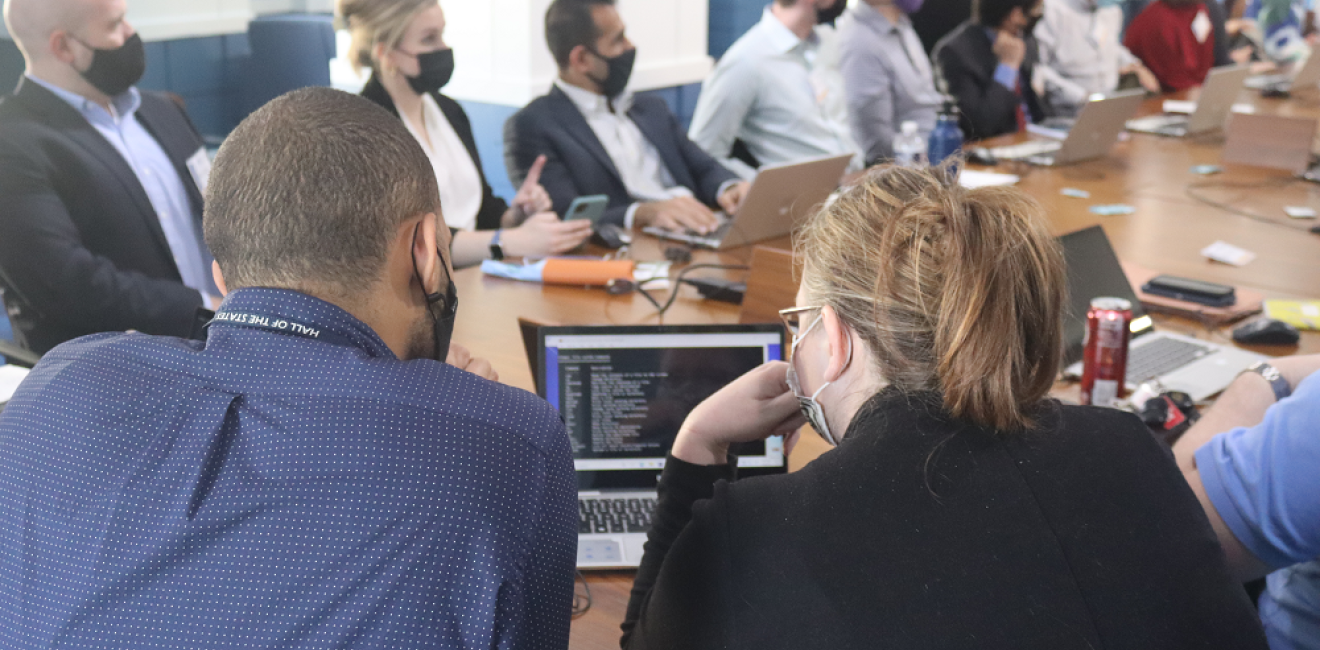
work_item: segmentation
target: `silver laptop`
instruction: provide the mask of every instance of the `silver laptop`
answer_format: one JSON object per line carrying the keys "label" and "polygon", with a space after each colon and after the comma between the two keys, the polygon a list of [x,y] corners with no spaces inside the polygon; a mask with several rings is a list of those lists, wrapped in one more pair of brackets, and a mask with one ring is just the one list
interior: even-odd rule
{"label": "silver laptop", "polygon": [[990,151],[996,158],[1006,160],[1021,160],[1032,164],[1046,166],[1060,166],[1095,159],[1106,155],[1117,141],[1124,128],[1126,122],[1138,109],[1145,96],[1144,91],[1134,90],[1099,98],[1086,102],[1062,142],[1048,139],[1032,140],[1021,144],[995,148]]}
{"label": "silver laptop", "polygon": [[665,239],[675,240],[711,249],[728,249],[789,234],[795,226],[803,221],[810,211],[823,203],[837,188],[852,157],[845,155],[761,168],[737,214],[731,218],[724,213],[716,213],[721,223],[715,233],[703,234],[692,231],[673,231],[655,227],[644,228],[644,232]]}
{"label": "silver laptop", "polygon": [[1127,122],[1127,130],[1173,137],[1182,137],[1209,132],[1223,127],[1237,98],[1240,94],[1250,73],[1249,66],[1224,66],[1210,71],[1203,85],[1194,111],[1189,115],[1159,115],[1135,119]]}
{"label": "silver laptop", "polygon": [[[538,392],[561,413],[571,442],[579,488],[578,568],[623,568],[639,566],[657,500],[656,487],[667,456],[683,420],[697,404],[738,377],[770,360],[782,360],[786,346],[784,329],[778,324],[754,325],[541,327],[538,331],[537,376]],[[735,446],[739,476],[782,473],[788,468],[781,437],[771,437],[765,441]]]}
{"label": "silver laptop", "polygon": [[1130,391],[1147,381],[1156,380],[1167,390],[1182,391],[1199,401],[1221,392],[1246,368],[1265,357],[1254,353],[1177,334],[1155,331],[1151,319],[1142,307],[1101,225],[1060,236],[1067,261],[1071,307],[1065,317],[1066,376],[1080,376],[1086,329],[1086,316],[1091,300],[1097,297],[1116,297],[1129,300],[1134,308],[1126,382]]}
{"label": "silver laptop", "polygon": [[1246,88],[1276,92],[1290,92],[1316,88],[1320,81],[1320,56],[1310,56],[1296,70],[1278,74],[1257,75],[1248,78],[1245,84]]}

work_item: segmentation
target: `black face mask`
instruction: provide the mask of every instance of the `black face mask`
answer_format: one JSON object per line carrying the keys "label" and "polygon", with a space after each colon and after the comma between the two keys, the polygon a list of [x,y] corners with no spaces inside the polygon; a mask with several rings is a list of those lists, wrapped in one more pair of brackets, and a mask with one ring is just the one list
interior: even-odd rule
{"label": "black face mask", "polygon": [[140,80],[145,71],[145,49],[140,35],[135,33],[120,48],[107,50],[94,48],[83,42],[83,45],[94,51],[92,63],[86,71],[80,71],[81,76],[94,87],[109,97],[115,97],[125,92]]}
{"label": "black face mask", "polygon": [[415,55],[420,67],[420,72],[417,76],[406,78],[413,91],[420,95],[438,92],[442,88],[451,80],[454,69],[454,56],[452,48]]}
{"label": "black face mask", "polygon": [[[450,276],[447,281],[447,288],[445,293],[426,294],[427,309],[433,321],[434,360],[445,364],[452,339],[458,303],[455,284]],[[420,286],[424,287],[417,264],[416,257],[413,258],[414,274]],[[445,258],[438,248],[437,255],[443,267]],[[414,230],[414,243],[420,228],[420,223]]]}
{"label": "black face mask", "polygon": [[616,98],[623,93],[629,83],[636,59],[637,48],[631,49],[613,58],[604,57],[591,48],[587,50],[597,57],[606,62],[608,69],[607,75],[604,79],[590,78],[599,85],[603,94],[610,99]]}
{"label": "black face mask", "polygon": [[847,10],[847,0],[836,0],[835,4],[831,7],[827,9],[818,10],[817,24],[822,25],[826,24],[834,26],[836,21]]}
{"label": "black face mask", "polygon": [[1033,34],[1034,30],[1043,18],[1043,15],[1028,17],[1028,21],[1023,31],[1023,38],[1029,37]]}

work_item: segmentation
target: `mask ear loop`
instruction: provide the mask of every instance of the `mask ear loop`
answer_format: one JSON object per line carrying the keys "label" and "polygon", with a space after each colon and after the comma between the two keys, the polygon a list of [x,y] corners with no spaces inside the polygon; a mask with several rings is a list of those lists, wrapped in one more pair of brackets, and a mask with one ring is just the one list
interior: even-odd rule
{"label": "mask ear loop", "polygon": [[[456,317],[457,305],[456,287],[451,276],[448,277],[447,287],[445,292],[426,293],[415,254],[411,258],[415,277],[418,281],[427,304],[427,312],[432,318],[434,327],[438,330],[443,326],[445,332],[450,332],[443,340],[437,339],[436,343],[437,347],[436,355],[442,363],[447,356],[454,321]],[[414,248],[420,229],[420,221],[414,228],[413,238]],[[437,246],[437,255],[442,266],[445,267],[445,257]],[[437,304],[442,315],[438,317],[434,308]],[[440,349],[442,342],[444,350]]]}

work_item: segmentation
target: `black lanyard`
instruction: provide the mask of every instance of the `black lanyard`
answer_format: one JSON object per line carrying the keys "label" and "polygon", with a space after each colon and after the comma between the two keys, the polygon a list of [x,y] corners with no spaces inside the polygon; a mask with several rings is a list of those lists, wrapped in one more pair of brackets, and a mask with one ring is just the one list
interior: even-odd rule
{"label": "black lanyard", "polygon": [[217,312],[208,326],[216,324],[225,324],[258,329],[301,337],[349,347],[360,347],[359,344],[340,334],[330,331],[323,327],[309,325],[284,317],[244,311],[226,311]]}

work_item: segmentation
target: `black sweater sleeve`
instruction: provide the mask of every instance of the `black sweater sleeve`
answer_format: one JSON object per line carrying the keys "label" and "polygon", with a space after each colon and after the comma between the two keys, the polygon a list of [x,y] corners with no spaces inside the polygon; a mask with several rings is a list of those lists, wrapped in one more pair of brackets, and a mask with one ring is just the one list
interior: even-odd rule
{"label": "black sweater sleeve", "polygon": [[705,609],[696,602],[693,594],[711,594],[711,589],[696,589],[688,584],[693,580],[706,581],[715,578],[709,566],[715,555],[704,535],[688,526],[693,517],[693,507],[697,501],[712,498],[718,481],[733,481],[736,473],[736,459],[731,457],[727,465],[707,466],[696,465],[668,456],[658,488],[658,501],[641,563],[635,580],[622,629],[621,647],[627,649],[651,647],[685,647],[668,642],[658,643],[663,639],[677,640],[671,634],[685,628],[685,634],[701,635],[703,631],[697,621],[672,610],[677,606]]}

